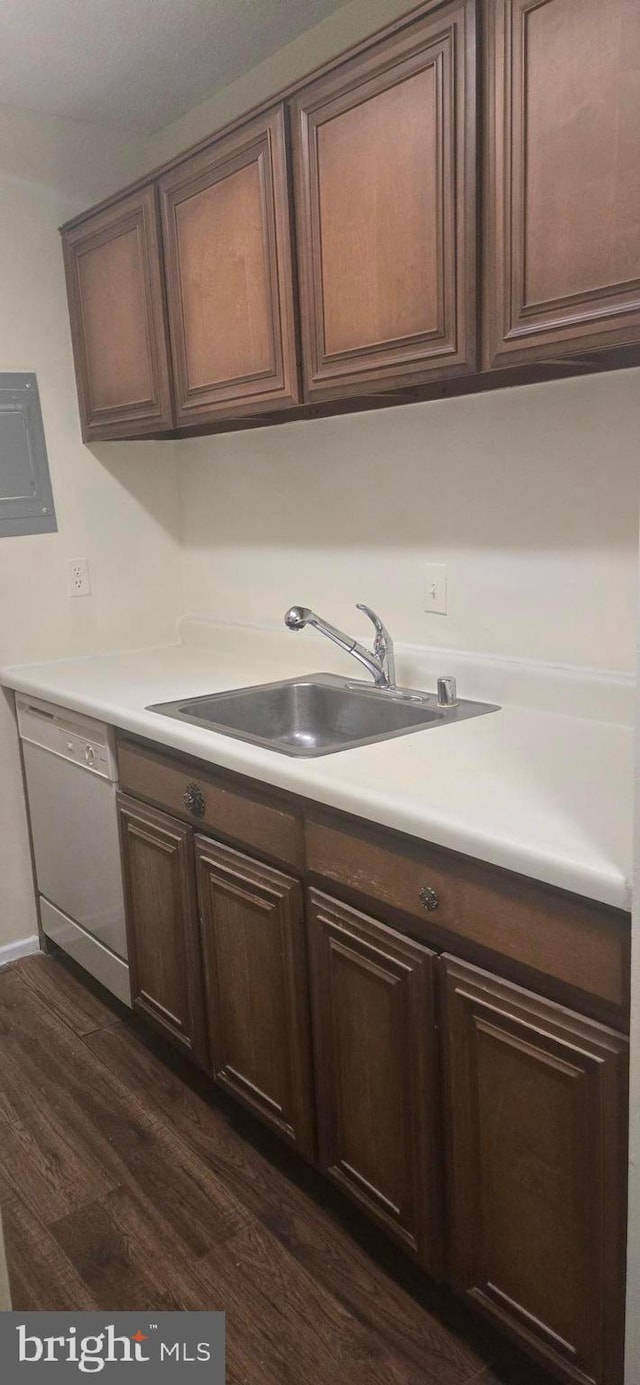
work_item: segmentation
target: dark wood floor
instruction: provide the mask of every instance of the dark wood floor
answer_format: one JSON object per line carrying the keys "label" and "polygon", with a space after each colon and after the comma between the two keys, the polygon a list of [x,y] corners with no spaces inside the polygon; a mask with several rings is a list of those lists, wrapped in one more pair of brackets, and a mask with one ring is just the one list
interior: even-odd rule
{"label": "dark wood floor", "polygon": [[168,1049],[86,985],[60,960],[36,955],[0,971],[0,1190],[14,1309],[226,1309],[229,1385],[469,1385],[540,1385],[548,1379],[509,1354],[446,1293],[429,1283],[329,1187]]}

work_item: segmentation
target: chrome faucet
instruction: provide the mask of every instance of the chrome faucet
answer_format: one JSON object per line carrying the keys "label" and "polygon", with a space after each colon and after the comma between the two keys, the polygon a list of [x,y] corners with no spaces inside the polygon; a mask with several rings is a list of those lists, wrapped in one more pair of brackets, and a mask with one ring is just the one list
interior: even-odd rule
{"label": "chrome faucet", "polygon": [[375,612],[365,604],[358,603],[357,608],[365,613],[374,625],[375,633],[373,652],[368,649],[346,634],[337,629],[306,607],[292,606],[285,615],[284,622],[290,630],[299,630],[310,624],[343,649],[354,656],[372,675],[376,686],[380,689],[395,690],[395,666],[393,641],[383,622]]}

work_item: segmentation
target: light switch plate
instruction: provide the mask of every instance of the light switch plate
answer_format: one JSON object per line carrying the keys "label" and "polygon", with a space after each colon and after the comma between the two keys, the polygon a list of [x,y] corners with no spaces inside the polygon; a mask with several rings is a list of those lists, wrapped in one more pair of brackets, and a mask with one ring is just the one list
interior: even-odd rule
{"label": "light switch plate", "polygon": [[424,609],[426,613],[446,615],[447,611],[447,570],[445,564],[430,564],[425,567]]}

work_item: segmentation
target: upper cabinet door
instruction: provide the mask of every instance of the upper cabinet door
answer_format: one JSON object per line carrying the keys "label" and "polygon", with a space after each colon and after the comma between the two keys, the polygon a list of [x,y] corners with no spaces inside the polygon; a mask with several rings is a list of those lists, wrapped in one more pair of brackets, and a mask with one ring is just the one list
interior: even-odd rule
{"label": "upper cabinet door", "polygon": [[63,243],[73,345],[83,437],[86,441],[153,434],[170,429],[173,421],[155,188],[148,186],[63,232]]}
{"label": "upper cabinet door", "polygon": [[176,166],[160,182],[170,324],[178,424],[201,423],[221,416],[264,411],[299,401],[284,114],[280,106]]}
{"label": "upper cabinet door", "polygon": [[448,5],[308,86],[293,102],[296,210],[300,262],[305,394],[311,399],[408,386],[430,378],[463,373],[475,367],[475,5],[464,1]]}
{"label": "upper cabinet door", "polygon": [[634,0],[486,0],[488,89],[486,149],[486,246],[484,366],[539,359],[574,349],[581,352],[640,340],[640,5]]}

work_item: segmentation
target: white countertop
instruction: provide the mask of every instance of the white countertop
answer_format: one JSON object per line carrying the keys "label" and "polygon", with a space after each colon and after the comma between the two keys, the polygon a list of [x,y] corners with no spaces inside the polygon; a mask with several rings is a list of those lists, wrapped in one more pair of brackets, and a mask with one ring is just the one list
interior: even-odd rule
{"label": "white countertop", "polygon": [[[624,910],[631,906],[633,731],[628,725],[518,705],[503,705],[497,713],[318,758],[293,758],[146,711],[150,704],[319,671],[355,672],[351,662],[319,641],[222,628],[211,647],[186,644],[0,669],[1,684],[81,712],[143,737],[261,781]],[[461,695],[476,695],[461,687]]]}

